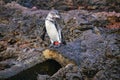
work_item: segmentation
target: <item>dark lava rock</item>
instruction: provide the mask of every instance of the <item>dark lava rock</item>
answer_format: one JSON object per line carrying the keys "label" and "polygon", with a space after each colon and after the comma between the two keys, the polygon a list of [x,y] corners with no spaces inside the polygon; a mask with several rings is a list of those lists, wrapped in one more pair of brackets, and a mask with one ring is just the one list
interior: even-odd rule
{"label": "dark lava rock", "polygon": [[[63,30],[63,34],[67,43],[67,44],[62,46],[58,48],[53,48],[53,53],[50,47],[50,49],[51,53],[46,53],[50,55],[42,56],[45,54],[41,52],[48,46],[50,42],[48,37],[46,34],[44,41],[41,37],[44,32],[43,33],[44,26],[44,22],[45,18],[49,11],[47,10],[39,10],[33,11],[14,2],[6,5],[2,7],[2,10],[0,14],[1,15],[0,22],[0,53],[1,63],[6,62],[7,64],[7,59],[9,64],[15,64],[11,66],[6,65],[1,65],[1,69],[4,69],[6,72],[9,71],[9,73],[5,73],[4,71],[1,71],[1,75],[0,77],[5,77],[4,75],[8,74],[7,77],[10,77],[11,73],[13,73],[12,76],[18,73],[33,66],[35,66],[35,64],[41,63],[49,59],[53,59],[62,65],[64,65],[58,72],[51,76],[41,75],[39,73],[38,79],[51,79],[56,78],[56,80],[61,79],[61,80],[66,79],[71,80],[69,79],[73,79],[102,80],[106,79],[107,80],[119,80],[120,76],[119,75],[119,61],[120,57],[119,53],[120,53],[119,46],[120,48],[119,42],[120,44],[119,28],[111,30],[105,27],[107,24],[107,18],[106,14],[102,13],[96,13],[83,10],[74,10],[66,12],[61,12],[61,14],[63,18],[64,26],[62,26]],[[73,61],[78,64],[74,66],[69,65],[69,67],[65,67],[68,63]],[[9,68],[10,66],[13,70],[6,69],[4,68]],[[8,60],[11,58],[15,60],[12,61]],[[99,33],[98,35],[96,31],[96,29]],[[57,57],[54,56],[56,55]]]}
{"label": "dark lava rock", "polygon": [[30,8],[37,7],[38,9],[42,9],[46,10],[50,9],[49,10],[53,8],[59,10],[70,11],[68,10],[80,9],[78,8],[82,7],[81,9],[93,10],[97,9],[98,10],[103,10],[112,11],[116,10],[114,11],[119,12],[119,7],[120,1],[118,0],[113,1],[115,0],[56,0],[58,1],[54,0],[4,0],[5,3],[9,3],[13,1],[17,2],[18,3],[23,6]]}

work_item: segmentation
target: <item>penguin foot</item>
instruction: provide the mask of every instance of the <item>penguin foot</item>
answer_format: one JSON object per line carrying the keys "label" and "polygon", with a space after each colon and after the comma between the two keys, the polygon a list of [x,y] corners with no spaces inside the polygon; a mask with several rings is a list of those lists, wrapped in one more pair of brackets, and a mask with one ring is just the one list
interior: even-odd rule
{"label": "penguin foot", "polygon": [[50,43],[49,48],[57,48],[63,45],[60,44],[58,45],[51,44]]}
{"label": "penguin foot", "polygon": [[54,48],[57,48],[61,46],[61,44],[57,45],[54,45]]}
{"label": "penguin foot", "polygon": [[50,48],[54,47],[54,45],[52,44],[50,44],[49,47]]}

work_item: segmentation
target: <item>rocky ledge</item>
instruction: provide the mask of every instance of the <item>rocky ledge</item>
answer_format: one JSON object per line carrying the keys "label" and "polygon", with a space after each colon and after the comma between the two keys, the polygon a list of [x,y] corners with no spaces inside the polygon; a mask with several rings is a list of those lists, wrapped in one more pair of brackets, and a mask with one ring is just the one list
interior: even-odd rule
{"label": "rocky ledge", "polygon": [[105,80],[103,79],[112,80],[118,80],[120,77],[119,71],[120,49],[119,51],[120,44],[119,46],[120,40],[120,13],[112,12],[90,12],[86,10],[79,10],[61,11],[61,16],[62,14],[63,21],[61,21],[61,25],[63,29],[63,34],[67,43],[67,44],[57,48],[48,48],[48,46],[50,42],[48,37],[46,33],[44,40],[42,37],[41,39],[43,33],[44,23],[45,18],[49,11],[50,10],[35,10],[28,8],[22,6],[14,2],[10,3],[1,5],[0,14],[0,80],[35,80]]}

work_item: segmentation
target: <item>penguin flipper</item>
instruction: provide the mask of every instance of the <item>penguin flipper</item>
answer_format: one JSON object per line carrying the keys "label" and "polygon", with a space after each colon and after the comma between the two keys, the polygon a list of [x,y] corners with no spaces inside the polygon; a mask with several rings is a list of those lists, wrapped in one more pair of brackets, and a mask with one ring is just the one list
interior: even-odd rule
{"label": "penguin flipper", "polygon": [[62,44],[66,45],[66,42],[64,38],[62,32],[61,34]]}
{"label": "penguin flipper", "polygon": [[40,36],[43,41],[45,40],[46,28],[44,27],[41,34],[43,35]]}

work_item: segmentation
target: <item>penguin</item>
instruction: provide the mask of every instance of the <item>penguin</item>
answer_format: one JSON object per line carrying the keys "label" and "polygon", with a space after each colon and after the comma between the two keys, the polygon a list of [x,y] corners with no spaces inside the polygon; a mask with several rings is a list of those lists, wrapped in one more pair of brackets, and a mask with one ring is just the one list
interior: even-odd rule
{"label": "penguin", "polygon": [[[63,39],[62,41],[63,37],[63,36],[61,32],[62,30],[59,25],[57,21],[57,19],[61,19],[61,17],[58,11],[57,10],[53,10],[49,12],[45,20],[45,25],[46,31],[50,39],[51,43],[50,47],[53,46],[59,46],[63,43]],[[64,42],[65,44],[65,41]]]}

